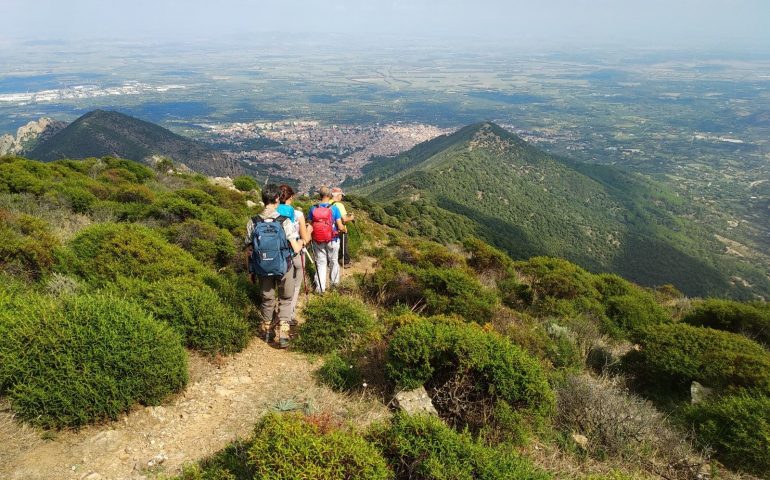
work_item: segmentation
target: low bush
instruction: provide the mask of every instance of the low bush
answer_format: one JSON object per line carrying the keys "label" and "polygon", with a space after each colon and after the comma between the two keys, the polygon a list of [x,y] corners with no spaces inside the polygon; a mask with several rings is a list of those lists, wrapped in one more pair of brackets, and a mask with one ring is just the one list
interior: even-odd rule
{"label": "low bush", "polygon": [[606,316],[609,321],[605,326],[605,333],[620,337],[631,335],[645,327],[670,322],[671,318],[665,310],[658,304],[653,295],[642,291],[634,291],[625,294],[610,296],[605,300]]}
{"label": "low bush", "polygon": [[364,290],[373,301],[389,306],[399,304],[406,305],[428,315],[446,314],[451,315],[460,315],[468,320],[483,323],[491,319],[498,304],[497,294],[494,290],[483,286],[476,278],[465,270],[458,268],[435,267],[430,264],[424,268],[405,263],[393,258],[385,258],[379,262],[380,268],[373,274],[365,279]]}
{"label": "low bush", "polygon": [[339,429],[327,430],[306,421],[300,415],[292,414],[281,415],[268,413],[256,426],[252,445],[248,453],[249,463],[254,472],[254,478],[269,480],[309,479],[320,480],[333,480],[351,478],[372,479],[391,479],[392,475],[385,460],[375,447],[355,433]]}
{"label": "low bush", "polygon": [[481,240],[474,238],[468,238],[463,243],[464,250],[469,254],[468,265],[478,273],[485,275],[491,275],[499,279],[503,278],[510,275],[514,264],[510,257],[504,252],[489,245]]}
{"label": "low bush", "polygon": [[209,223],[197,220],[188,220],[180,224],[175,224],[168,228],[167,235],[170,242],[180,246],[189,252],[198,260],[211,266],[222,267],[231,262],[236,254],[235,240],[228,231],[217,227]]}
{"label": "low bush", "polygon": [[81,231],[69,244],[74,265],[67,266],[86,280],[99,284],[114,281],[119,277],[140,278],[149,281],[155,281],[170,277],[194,277],[205,272],[204,267],[188,253],[176,246],[170,244],[158,233],[146,227],[132,224],[95,224]]}
{"label": "low bush", "polygon": [[693,325],[707,327],[737,333],[743,333],[765,344],[770,346],[770,309],[766,306],[721,299],[708,299],[699,303],[683,318],[683,322]]}
{"label": "low bush", "polygon": [[524,313],[515,312],[502,307],[495,315],[493,323],[497,331],[525,350],[526,352],[557,369],[578,369],[584,364],[585,354],[581,349],[578,340],[583,340],[583,338],[573,333],[569,327],[556,324],[552,322],[547,324],[542,321]]}
{"label": "low bush", "polygon": [[187,380],[186,355],[178,334],[168,326],[153,319],[137,306],[114,297],[101,295],[67,296],[60,300],[33,295],[0,310],[0,323],[5,331],[0,338],[0,393],[7,393],[13,410],[22,418],[40,426],[52,428],[74,427],[106,419],[113,419],[136,403],[154,406],[170,394],[183,388]]}
{"label": "low bush", "polygon": [[713,448],[718,459],[733,469],[746,471],[764,478],[770,478],[770,396],[743,391],[735,395],[726,396],[690,407],[685,417],[693,428],[699,441],[705,446]]}
{"label": "low bush", "polygon": [[244,175],[233,178],[233,184],[237,190],[244,192],[248,192],[252,190],[257,190],[258,186],[257,182],[251,177]]}
{"label": "low bush", "polygon": [[476,278],[461,269],[453,268],[440,268],[432,267],[417,272],[418,283],[421,289],[426,308],[425,312],[429,314],[456,314],[468,320],[483,323],[491,319],[498,303],[498,299],[494,290],[482,286]]}
{"label": "low bush", "polygon": [[355,360],[346,358],[337,353],[336,351],[327,356],[322,367],[318,370],[317,375],[318,379],[324,384],[336,391],[346,391],[351,390],[362,385],[362,376],[356,364]]}
{"label": "low bush", "polygon": [[532,290],[533,300],[536,304],[542,297],[553,297],[559,299],[573,299],[578,297],[599,298],[599,293],[594,285],[593,276],[588,272],[576,265],[564,259],[545,257],[534,257],[525,262],[516,262],[515,267],[519,274],[528,279]]}
{"label": "low bush", "polygon": [[144,185],[137,185],[131,184],[123,187],[114,192],[112,199],[118,202],[129,203],[152,204],[155,199],[155,193],[146,186]]}
{"label": "low bush", "polygon": [[244,319],[237,316],[231,307],[223,303],[215,291],[205,285],[192,282],[187,279],[172,278],[150,283],[139,280],[120,279],[113,288],[117,294],[140,304],[157,319],[166,322],[181,334],[187,346],[208,354],[229,354],[242,350],[247,344],[250,337],[250,327]]}
{"label": "low bush", "polygon": [[770,392],[770,353],[755,342],[737,334],[683,324],[667,324],[645,329],[639,332],[636,339],[640,346],[640,350],[633,350],[624,357],[624,368],[645,386],[662,386],[667,389],[685,391],[689,388],[692,381],[697,381],[711,387],[721,388],[734,387],[756,387]]}
{"label": "low bush", "polygon": [[293,346],[302,352],[326,354],[336,350],[343,350],[353,347],[363,340],[376,337],[378,333],[378,327],[372,314],[364,303],[357,299],[332,292],[310,300],[303,309],[304,323],[299,326],[297,338],[293,342]]}
{"label": "low bush", "polygon": [[408,324],[398,329],[391,340],[387,350],[386,375],[398,389],[412,389],[426,384],[437,409],[444,417],[459,426],[467,426],[478,431],[490,423],[494,426],[514,431],[520,428],[521,413],[530,413],[536,423],[552,411],[554,400],[553,393],[540,364],[520,348],[494,332],[488,332],[473,324],[464,324],[425,319]]}
{"label": "low bush", "polygon": [[588,375],[569,376],[556,388],[557,402],[556,427],[566,436],[573,434],[583,434],[588,440],[584,447],[589,456],[602,460],[610,457],[622,461],[624,465],[656,471],[664,478],[695,478],[705,461],[693,451],[690,440],[679,433],[669,424],[664,415],[659,412],[648,402],[626,393],[618,383],[606,377],[594,378]]}
{"label": "low bush", "polygon": [[35,280],[51,270],[55,261],[55,251],[60,244],[57,238],[51,233],[50,226],[39,218],[23,214],[17,214],[0,209],[0,270],[12,275],[17,275],[29,279]]}
{"label": "low bush", "polygon": [[202,209],[194,203],[186,199],[173,195],[166,195],[152,204],[150,211],[151,216],[167,223],[178,223],[190,219],[201,219],[204,214]]}
{"label": "low bush", "polygon": [[374,426],[368,434],[369,440],[381,451],[395,473],[395,479],[432,480],[499,480],[507,479],[530,480],[543,480],[551,478],[548,474],[536,468],[528,461],[513,453],[512,449],[501,446],[496,448],[486,446],[475,440],[467,433],[458,433],[448,427],[439,419],[426,415],[411,416],[404,414],[398,414],[393,417],[391,423]]}

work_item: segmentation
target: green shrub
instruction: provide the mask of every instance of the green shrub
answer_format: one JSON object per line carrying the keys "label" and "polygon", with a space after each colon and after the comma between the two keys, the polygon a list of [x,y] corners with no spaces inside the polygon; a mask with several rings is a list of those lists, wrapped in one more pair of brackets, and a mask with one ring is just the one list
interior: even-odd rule
{"label": "green shrub", "polygon": [[605,301],[606,315],[610,322],[606,332],[618,336],[626,334],[632,334],[647,326],[670,322],[671,318],[665,310],[658,304],[653,295],[640,291],[610,297]]}
{"label": "green shrub", "polygon": [[336,352],[334,352],[327,356],[322,367],[317,372],[318,379],[324,384],[337,391],[347,391],[362,385],[362,376],[354,361],[346,359]]}
{"label": "green shrub", "polygon": [[506,253],[489,245],[481,240],[474,238],[468,238],[462,243],[465,250],[470,256],[467,263],[478,273],[488,275],[493,275],[498,278],[509,276],[512,271],[514,263]]}
{"label": "green shrub", "polygon": [[697,381],[711,387],[723,388],[728,387],[758,387],[770,392],[770,354],[758,344],[740,335],[684,324],[667,324],[650,327],[639,332],[636,338],[641,348],[630,352],[624,357],[625,368],[644,384],[664,386],[669,389],[678,387],[682,390],[688,389],[692,381]]}
{"label": "green shrub", "polygon": [[180,333],[188,347],[210,354],[229,354],[242,350],[247,344],[250,336],[248,323],[242,318],[238,317],[232,308],[224,304],[216,292],[207,286],[193,282],[188,279],[171,278],[150,283],[139,280],[130,280],[122,279],[113,287],[117,294],[140,304],[157,319],[167,323]]}
{"label": "green shrub", "polygon": [[73,427],[105,419],[113,419],[136,403],[151,405],[157,404],[170,394],[183,388],[187,380],[186,355],[177,333],[167,326],[153,319],[137,306],[109,295],[67,296],[61,302],[38,296],[25,299],[19,305],[6,307],[0,314],[0,322],[6,330],[0,339],[0,390],[8,393],[12,408],[21,418],[45,427]]}
{"label": "green shrub", "polygon": [[151,206],[150,212],[153,217],[169,223],[176,223],[184,221],[188,219],[201,219],[203,216],[203,210],[199,206],[188,200],[173,195],[169,195],[159,199]]}
{"label": "green shrub", "polygon": [[62,202],[73,211],[79,213],[87,213],[91,211],[91,208],[97,200],[97,197],[87,189],[73,185],[57,185],[53,192],[64,201]]}
{"label": "green shrub", "polygon": [[327,431],[295,414],[280,415],[276,414],[268,414],[256,425],[253,444],[249,451],[249,462],[254,471],[254,478],[269,480],[290,480],[297,479],[334,480],[351,478],[372,479],[390,479],[392,475],[385,460],[377,450],[360,436],[352,432],[334,429]]}
{"label": "green shrub", "polygon": [[75,265],[68,266],[86,280],[99,284],[113,281],[120,277],[139,278],[149,281],[153,281],[175,276],[188,277],[202,274],[206,270],[191,255],[180,248],[169,244],[162,236],[149,228],[132,224],[95,224],[81,231],[69,244]]}
{"label": "green shrub", "polygon": [[209,223],[197,220],[188,220],[183,223],[173,225],[167,229],[167,236],[170,242],[180,246],[189,252],[198,260],[211,266],[222,267],[231,262],[236,254],[235,240],[228,231],[217,227]]}
{"label": "green shrub", "polygon": [[593,284],[602,297],[606,299],[612,297],[628,295],[633,294],[638,287],[635,286],[630,282],[615,274],[601,273],[603,274],[598,274],[593,277]]}
{"label": "green shrub", "polygon": [[185,188],[174,191],[175,196],[190,202],[196,205],[215,204],[215,199],[209,194],[199,189],[193,188]]}
{"label": "green shrub", "polygon": [[15,275],[30,279],[38,279],[44,274],[51,270],[55,261],[55,251],[61,243],[50,231],[50,225],[38,218],[23,214],[16,214],[0,209],[0,270]]}
{"label": "green shrub", "polygon": [[770,307],[720,299],[708,299],[699,303],[683,318],[683,322],[693,325],[707,327],[737,333],[744,333],[767,345],[770,345]]}
{"label": "green shrub", "polygon": [[155,193],[146,186],[142,185],[131,184],[123,186],[113,193],[112,199],[118,202],[127,203],[135,203],[148,205],[153,203],[155,199]]}
{"label": "green shrub", "polygon": [[735,395],[726,396],[690,407],[685,417],[693,427],[699,442],[714,449],[716,457],[732,469],[743,470],[765,478],[770,476],[770,396],[743,391]]}
{"label": "green shrub", "polygon": [[510,448],[501,447],[493,448],[476,441],[467,433],[458,433],[448,427],[439,419],[426,415],[412,416],[400,413],[395,415],[390,423],[373,427],[368,436],[370,440],[382,453],[399,479],[430,480],[473,480],[534,479],[543,480],[551,478],[548,474],[537,469],[528,461],[515,454]]}
{"label": "green shrub", "polygon": [[387,350],[386,375],[397,388],[409,390],[427,384],[437,409],[446,417],[461,426],[466,425],[476,430],[485,426],[488,417],[494,418],[497,426],[508,429],[519,427],[506,419],[516,417],[515,411],[524,410],[532,413],[536,421],[548,415],[553,409],[554,397],[541,366],[520,348],[494,332],[488,332],[474,324],[449,323],[445,321],[420,320],[399,328],[391,340]]}
{"label": "green shrub", "polygon": [[426,314],[457,314],[468,320],[483,323],[490,320],[498,304],[498,300],[494,290],[482,286],[476,278],[461,269],[455,268],[439,268],[431,267],[417,272],[417,277],[427,309]]}
{"label": "green shrub", "polygon": [[399,304],[412,306],[421,300],[421,293],[416,278],[416,268],[410,265],[405,264],[394,258],[386,257],[379,261],[378,267],[372,275],[366,277],[363,287],[367,294],[373,301],[389,306]]}
{"label": "green shrub", "polygon": [[553,297],[559,299],[574,299],[578,297],[599,298],[599,293],[593,283],[593,275],[576,265],[564,259],[544,257],[534,257],[525,262],[516,262],[515,267],[519,274],[529,279],[534,303],[544,297]]}
{"label": "green shrub", "polygon": [[360,340],[377,336],[377,325],[372,315],[364,303],[357,299],[334,293],[328,293],[323,296],[311,299],[306,305],[303,311],[305,322],[298,328],[298,336],[293,343],[296,348],[307,353],[329,353],[336,350],[342,350],[357,345]]}
{"label": "green shrub", "polygon": [[252,190],[257,190],[258,186],[257,182],[251,177],[244,175],[233,178],[233,184],[237,190],[244,192],[248,192]]}

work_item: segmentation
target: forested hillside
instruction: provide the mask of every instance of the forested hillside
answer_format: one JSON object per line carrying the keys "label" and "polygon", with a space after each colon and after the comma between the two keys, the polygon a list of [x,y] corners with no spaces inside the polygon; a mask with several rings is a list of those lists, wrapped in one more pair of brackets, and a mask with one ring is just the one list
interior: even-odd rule
{"label": "forested hillside", "polygon": [[420,145],[398,157],[378,160],[365,169],[365,176],[349,185],[381,206],[375,214],[384,219],[390,217],[407,226],[410,232],[444,242],[458,241],[469,235],[476,235],[504,250],[518,260],[540,255],[564,257],[592,271],[611,271],[648,286],[672,284],[691,295],[727,295],[739,298],[767,297],[770,293],[769,273],[747,259],[729,255],[712,230],[691,220],[698,207],[656,183],[612,167],[581,164],[548,155],[492,123],[470,125],[451,135],[438,138]]}
{"label": "forested hillside", "polygon": [[147,162],[152,156],[163,156],[177,162],[182,162],[195,171],[216,175],[236,175],[244,171],[236,162],[213,150],[202,143],[183,137],[155,124],[113,111],[95,110],[80,117],[54,135],[38,144],[30,151],[25,153],[29,158],[45,161],[65,159],[79,159],[91,157],[113,156]]}

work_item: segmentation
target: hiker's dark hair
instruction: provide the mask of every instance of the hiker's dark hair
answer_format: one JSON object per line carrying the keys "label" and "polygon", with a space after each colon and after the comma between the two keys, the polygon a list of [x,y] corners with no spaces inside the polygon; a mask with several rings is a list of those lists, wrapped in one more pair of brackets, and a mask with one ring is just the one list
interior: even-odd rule
{"label": "hiker's dark hair", "polygon": [[265,205],[274,203],[280,199],[281,195],[281,191],[278,185],[274,184],[268,184],[263,187],[261,194],[262,200]]}
{"label": "hiker's dark hair", "polygon": [[292,187],[286,184],[279,185],[280,195],[280,203],[284,204],[288,200],[296,194]]}

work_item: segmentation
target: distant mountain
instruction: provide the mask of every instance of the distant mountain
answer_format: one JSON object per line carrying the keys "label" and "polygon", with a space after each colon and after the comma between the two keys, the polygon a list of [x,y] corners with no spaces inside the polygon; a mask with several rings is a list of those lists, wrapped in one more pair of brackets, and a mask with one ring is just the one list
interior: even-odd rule
{"label": "distant mountain", "polygon": [[13,155],[22,155],[31,150],[40,143],[48,139],[66,127],[68,123],[41,116],[39,120],[30,122],[18,129],[16,135],[4,135],[0,136],[0,155],[12,154]]}
{"label": "distant mountain", "polygon": [[672,283],[689,295],[719,294],[745,298],[755,295],[770,296],[770,279],[765,271],[745,260],[727,255],[724,246],[711,231],[689,219],[698,208],[656,183],[612,167],[582,164],[549,155],[495,124],[487,122],[465,127],[454,134],[438,137],[396,157],[378,160],[364,168],[364,177],[347,183],[350,188],[381,204],[385,213],[407,223],[415,233],[443,241],[457,241],[468,235],[476,235],[522,259],[538,255],[564,257],[594,271],[612,271],[644,285],[652,286]]}
{"label": "distant mountain", "polygon": [[153,156],[166,156],[177,162],[182,163],[196,171],[213,175],[234,175],[242,173],[242,169],[237,162],[197,141],[183,137],[155,124],[148,122],[114,111],[95,110],[82,116],[54,135],[25,154],[30,158],[45,161],[52,161],[64,158],[77,159],[91,157],[114,156],[148,163]]}

